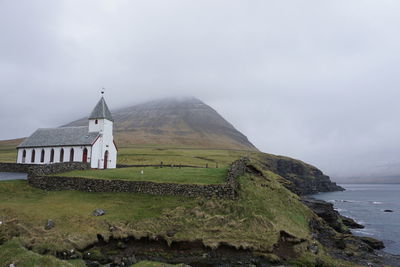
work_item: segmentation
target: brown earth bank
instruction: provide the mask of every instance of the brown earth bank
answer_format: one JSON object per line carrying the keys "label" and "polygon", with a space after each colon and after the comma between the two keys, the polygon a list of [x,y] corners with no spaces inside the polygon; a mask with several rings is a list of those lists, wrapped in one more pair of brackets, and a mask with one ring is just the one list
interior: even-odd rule
{"label": "brown earth bank", "polygon": [[[332,204],[324,201],[314,199],[304,195],[299,200],[317,215],[309,221],[309,226],[312,236],[311,240],[296,237],[284,231],[280,231],[278,240],[271,250],[259,250],[252,248],[237,247],[223,242],[212,248],[206,245],[200,240],[183,240],[167,241],[163,236],[135,238],[133,235],[122,238],[108,238],[98,235],[98,241],[79,251],[79,255],[85,260],[88,266],[100,266],[106,264],[110,266],[127,266],[141,260],[147,260],[174,263],[183,263],[194,266],[296,266],[291,261],[301,256],[297,247],[305,247],[309,254],[319,255],[321,250],[326,250],[332,257],[363,266],[400,266],[400,256],[391,255],[377,250],[384,247],[381,241],[370,238],[357,237],[351,234],[349,228],[359,228],[363,227],[350,218],[344,217],[334,210]],[[263,177],[263,172],[253,165],[248,163],[247,173]],[[78,257],[74,252],[65,251],[57,255],[63,259],[72,259]],[[332,266],[317,257],[314,266]],[[173,239],[176,231],[172,230],[165,234]],[[117,231],[117,227],[110,226],[110,233]],[[309,171],[301,171],[300,175]],[[286,167],[291,164],[285,163]],[[264,167],[269,165],[264,163]],[[319,171],[315,174],[320,175]]]}

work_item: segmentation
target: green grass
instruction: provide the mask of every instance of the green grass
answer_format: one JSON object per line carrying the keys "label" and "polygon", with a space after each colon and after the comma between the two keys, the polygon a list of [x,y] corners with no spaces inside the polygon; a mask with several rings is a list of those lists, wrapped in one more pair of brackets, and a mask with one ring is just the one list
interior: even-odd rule
{"label": "green grass", "polygon": [[[162,167],[164,168],[148,167],[141,168],[135,167],[123,168],[103,170],[80,170],[57,174],[57,176],[92,178],[103,179],[114,179],[134,181],[150,181],[160,183],[173,183],[196,184],[217,184],[224,183],[227,175],[227,167],[219,168],[180,168]],[[143,171],[143,174],[140,172]]]}
{"label": "green grass", "polygon": [[[109,236],[109,225],[121,225],[124,229],[127,224],[133,224],[141,220],[158,217],[166,210],[178,207],[192,207],[197,200],[182,197],[162,196],[156,196],[141,194],[119,193],[89,193],[73,191],[58,191],[49,192],[34,188],[28,185],[26,181],[0,181],[0,221],[4,222],[0,230],[0,237],[6,240],[13,236],[21,236],[27,246],[33,246],[34,251],[42,252],[78,248],[83,248],[90,243],[95,242],[99,233],[105,236]],[[43,227],[47,219],[52,219],[57,227],[49,231],[44,231]],[[107,214],[101,217],[92,217],[92,211],[97,208],[103,208]]]}
{"label": "green grass", "polygon": [[15,162],[16,160],[16,147],[13,145],[0,145],[0,162]]}
{"label": "green grass", "polygon": [[[279,232],[283,230],[297,237],[312,241],[308,223],[313,213],[300,202],[297,196],[285,189],[279,181],[284,179],[270,171],[263,171],[265,177],[247,174],[239,178],[240,187],[238,200],[208,199],[197,199],[174,196],[160,196],[125,193],[92,193],[72,191],[45,191],[30,187],[26,181],[0,181],[0,219],[3,223],[0,227],[0,243],[7,242],[2,246],[8,246],[13,237],[18,237],[19,242],[33,250],[26,252],[53,254],[58,251],[83,248],[97,241],[97,234],[101,234],[106,240],[111,237],[122,238],[127,236],[157,238],[164,238],[167,242],[200,240],[206,245],[214,248],[223,243],[238,247],[271,252],[279,237]],[[251,157],[253,164],[261,170],[258,159],[265,161],[276,156],[245,151],[172,148],[149,147],[124,147],[119,150],[118,162],[124,164],[158,164],[162,161],[166,164],[179,164],[203,166],[208,162],[210,169],[193,169],[193,171],[218,172],[214,178],[219,179],[230,163],[243,156]],[[113,171],[126,172],[127,179],[142,177],[148,180],[154,179],[158,182],[164,179],[181,179],[180,182],[197,181],[200,175],[189,174],[190,169],[165,168],[161,169],[144,168],[144,176],[139,175],[139,169],[135,168],[136,172],[129,169],[98,171],[87,171],[97,177],[104,175],[103,179],[122,178],[114,176]],[[0,246],[0,252],[7,251],[16,259],[23,258],[25,254],[19,254],[22,247],[9,246],[6,250]],[[295,249],[302,255],[307,253],[308,241],[298,245]],[[106,215],[94,218],[91,214],[96,207],[106,210]],[[53,219],[56,227],[46,232],[43,227],[47,219]],[[5,158],[14,161],[15,157],[10,150],[5,149],[6,153],[0,155],[0,160]],[[171,237],[166,234],[171,230],[177,233]],[[313,262],[314,256],[310,255],[306,262]],[[212,168],[217,162],[220,168]],[[155,177],[149,177],[154,170]],[[206,173],[209,179],[212,173]],[[115,229],[111,233],[110,226]],[[167,176],[168,171],[173,177]]]}
{"label": "green grass", "polygon": [[57,266],[64,267],[69,267],[76,266],[81,267],[86,266],[83,261],[79,260],[65,261],[60,260],[52,256],[48,255],[43,256],[28,250],[22,247],[20,243],[15,239],[14,239],[0,246],[0,266],[9,266],[10,264],[14,264],[14,266],[23,267],[52,267]]}

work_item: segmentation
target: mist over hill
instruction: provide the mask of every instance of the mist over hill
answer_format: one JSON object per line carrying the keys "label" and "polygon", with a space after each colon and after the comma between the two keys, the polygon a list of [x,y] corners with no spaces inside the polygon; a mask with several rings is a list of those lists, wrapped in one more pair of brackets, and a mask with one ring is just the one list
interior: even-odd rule
{"label": "mist over hill", "polygon": [[[170,145],[194,147],[232,149],[257,150],[257,148],[249,141],[247,137],[236,129],[232,124],[227,121],[215,110],[197,98],[169,98],[165,99],[151,101],[112,111],[112,115],[114,119],[114,135],[118,145],[130,145],[134,144],[153,145]],[[83,118],[70,123],[64,126],[80,126],[87,125],[87,118]]]}

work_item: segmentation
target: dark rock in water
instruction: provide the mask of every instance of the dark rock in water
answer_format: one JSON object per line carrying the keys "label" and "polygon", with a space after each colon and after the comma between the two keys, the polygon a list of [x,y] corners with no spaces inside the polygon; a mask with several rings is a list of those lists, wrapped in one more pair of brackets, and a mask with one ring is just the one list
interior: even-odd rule
{"label": "dark rock in water", "polygon": [[347,234],[351,232],[345,227],[345,226],[342,222],[342,218],[340,214],[336,211],[334,210],[333,205],[333,204],[322,200],[318,200],[310,197],[303,197],[302,196],[301,201],[307,206],[315,213],[324,220],[327,224],[338,232]]}
{"label": "dark rock in water", "polygon": [[351,218],[344,216],[341,215],[341,217],[343,224],[352,229],[363,229],[366,227],[364,226],[360,224],[359,224]]}
{"label": "dark rock in water", "polygon": [[53,228],[55,225],[54,221],[50,219],[48,219],[44,227],[45,230],[49,230]]}
{"label": "dark rock in water", "polygon": [[106,212],[102,209],[95,209],[92,214],[94,215],[92,216],[102,216],[106,214]]}
{"label": "dark rock in water", "polygon": [[358,237],[359,239],[370,246],[371,248],[376,249],[381,249],[385,248],[384,243],[382,241],[369,237]]}
{"label": "dark rock in water", "polygon": [[395,211],[388,209],[387,209],[383,211],[385,212],[389,212],[390,213]]}

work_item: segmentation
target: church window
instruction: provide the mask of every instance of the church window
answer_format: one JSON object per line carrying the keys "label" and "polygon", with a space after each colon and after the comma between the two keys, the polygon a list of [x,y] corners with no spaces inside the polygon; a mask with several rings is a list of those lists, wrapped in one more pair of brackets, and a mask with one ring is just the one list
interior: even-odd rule
{"label": "church window", "polygon": [[41,152],[41,157],[40,162],[43,163],[45,158],[45,151],[43,148]]}
{"label": "church window", "polygon": [[82,162],[86,163],[87,161],[88,154],[88,150],[89,149],[85,148],[83,150],[82,158]]}
{"label": "church window", "polygon": [[31,162],[34,163],[35,161],[35,151],[33,148],[31,156]]}
{"label": "church window", "polygon": [[64,160],[64,149],[62,148],[60,152],[60,162],[63,162]]}
{"label": "church window", "polygon": [[98,120],[96,118],[95,123],[96,124],[98,124]]}
{"label": "church window", "polygon": [[75,149],[71,148],[70,153],[70,162],[73,162],[74,160],[74,150]]}
{"label": "church window", "polygon": [[26,151],[24,148],[22,155],[22,163],[25,163],[26,157]]}
{"label": "church window", "polygon": [[54,149],[51,149],[50,160],[51,163],[54,162]]}

